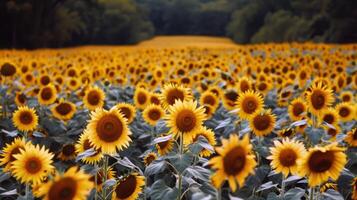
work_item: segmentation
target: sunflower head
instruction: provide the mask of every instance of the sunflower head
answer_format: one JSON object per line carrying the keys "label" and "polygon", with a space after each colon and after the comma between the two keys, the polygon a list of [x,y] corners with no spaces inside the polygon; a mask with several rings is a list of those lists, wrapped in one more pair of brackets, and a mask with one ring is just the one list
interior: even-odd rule
{"label": "sunflower head", "polygon": [[24,146],[24,149],[20,149],[20,153],[14,155],[15,159],[12,164],[11,169],[15,178],[19,180],[23,183],[38,183],[42,181],[49,173],[51,173],[54,168],[52,162],[53,154],[51,153],[43,147],[41,148],[38,146],[34,146],[31,144]]}
{"label": "sunflower head", "polygon": [[38,124],[38,117],[36,114],[35,110],[26,106],[20,106],[14,113],[12,119],[14,125],[18,130],[23,131],[32,131],[36,129]]}
{"label": "sunflower head", "polygon": [[38,94],[38,100],[41,105],[49,105],[55,102],[57,98],[57,91],[56,87],[52,84],[48,84],[48,85],[41,87],[41,88]]}
{"label": "sunflower head", "polygon": [[8,144],[3,148],[0,160],[0,165],[5,165],[4,169],[2,170],[5,172],[9,171],[11,166],[12,166],[12,162],[16,160],[14,156],[15,155],[20,153],[20,150],[24,150],[25,146],[26,146],[26,142],[24,138],[15,138],[12,142]]}
{"label": "sunflower head", "polygon": [[15,75],[17,70],[17,68],[14,64],[9,62],[7,62],[3,63],[0,67],[0,75],[6,77],[11,77]]}
{"label": "sunflower head", "polygon": [[145,121],[149,124],[153,126],[155,126],[160,119],[165,115],[165,111],[163,109],[160,105],[150,104],[150,105],[146,107],[143,111],[143,117]]}
{"label": "sunflower head", "polygon": [[94,154],[81,159],[84,163],[91,164],[93,164],[97,163],[102,159],[103,155],[100,150],[96,149],[95,148],[91,143],[89,139],[89,133],[86,129],[80,137],[78,142],[75,146],[76,152],[78,154],[82,153],[90,149],[92,149],[96,152]]}
{"label": "sunflower head", "polygon": [[206,118],[206,115],[204,114],[205,110],[202,106],[198,107],[196,101],[176,101],[176,103],[168,108],[169,113],[166,117],[167,125],[176,138],[182,134],[184,139],[190,141],[194,133],[201,128],[203,122]]}
{"label": "sunflower head", "polygon": [[253,131],[255,135],[260,136],[265,136],[271,133],[273,130],[275,126],[276,120],[276,116],[273,114],[272,114],[270,110],[265,110],[262,112],[257,112],[254,114],[253,114],[249,120],[250,127]]}
{"label": "sunflower head", "polygon": [[213,107],[215,109],[217,108],[219,104],[219,100],[217,96],[217,95],[212,92],[208,91],[204,91],[206,92],[203,92],[201,96],[199,101],[200,105],[209,105]]}
{"label": "sunflower head", "polygon": [[307,108],[306,103],[302,98],[301,98],[297,98],[293,100],[288,107],[289,118],[290,117],[292,121],[302,120],[300,119],[306,115]]}
{"label": "sunflower head", "polygon": [[357,108],[353,106],[353,104],[347,102],[344,102],[337,104],[335,108],[338,114],[341,121],[343,122],[347,122],[353,120],[355,116],[355,108]]}
{"label": "sunflower head", "polygon": [[[188,145],[195,142],[200,138],[198,137],[202,137],[206,139],[209,145],[214,146],[216,145],[216,140],[214,132],[210,129],[208,129],[205,127],[201,127],[198,131],[194,133],[194,135],[192,139],[192,141],[184,141],[185,144]],[[209,157],[212,153],[212,152],[206,149],[202,149],[199,153],[199,156],[204,157]]]}
{"label": "sunflower head", "polygon": [[25,94],[21,92],[16,92],[15,101],[16,105],[19,106],[24,106],[26,104],[27,100],[27,98]]}
{"label": "sunflower head", "polygon": [[60,199],[85,199],[89,194],[89,193],[93,187],[93,183],[89,180],[91,176],[87,174],[80,170],[76,167],[71,167],[63,174],[57,173],[53,180],[49,181],[41,186],[39,190],[39,195],[44,197],[43,199],[47,200]]}
{"label": "sunflower head", "polygon": [[192,99],[193,98],[191,93],[189,89],[181,85],[173,84],[169,83],[169,84],[164,85],[162,91],[160,95],[160,100],[164,109],[168,109],[168,107],[174,105],[177,100],[184,101],[188,101]]}
{"label": "sunflower head", "polygon": [[150,94],[146,89],[139,87],[138,86],[135,90],[134,97],[134,103],[136,107],[140,109],[144,109],[149,103]]}
{"label": "sunflower head", "polygon": [[132,104],[128,103],[119,103],[115,106],[127,120],[128,124],[130,124],[134,119],[136,115],[136,110],[134,106]]}
{"label": "sunflower head", "polygon": [[321,82],[317,82],[317,83],[312,85],[308,90],[306,93],[306,99],[308,106],[308,110],[313,114],[318,116],[321,111],[325,109],[329,106],[334,102],[333,91]]}
{"label": "sunflower head", "polygon": [[66,144],[64,145],[63,145],[60,152],[58,156],[59,159],[64,161],[73,160],[76,156],[76,152],[75,145],[73,144]]}
{"label": "sunflower head", "polygon": [[276,172],[281,173],[286,177],[290,174],[297,175],[298,171],[298,160],[302,158],[305,155],[306,151],[304,145],[301,143],[287,138],[285,139],[284,139],[280,142],[276,140],[274,142],[274,147],[271,147],[270,150],[271,156],[268,157],[271,161],[270,165]]}
{"label": "sunflower head", "polygon": [[215,174],[212,176],[211,180],[215,187],[219,188],[225,180],[228,180],[230,188],[234,192],[237,188],[237,182],[240,187],[242,187],[248,175],[254,173],[254,169],[257,164],[255,160],[255,156],[251,153],[252,146],[249,142],[249,135],[244,136],[242,140],[239,139],[237,135],[231,135],[229,140],[223,139],[221,147],[217,147],[216,150],[219,155],[211,159],[210,159],[209,163],[212,168],[216,170]]}
{"label": "sunflower head", "polygon": [[54,117],[58,119],[66,121],[66,120],[70,120],[74,115],[76,111],[76,106],[72,103],[68,101],[59,100],[61,101],[55,105],[51,110]]}
{"label": "sunflower head", "polygon": [[260,93],[255,92],[251,90],[248,90],[239,96],[237,102],[236,101],[236,106],[239,110],[239,117],[242,119],[250,119],[248,118],[254,114],[254,113],[262,111],[264,104],[263,99]]}
{"label": "sunflower head", "polygon": [[337,180],[347,161],[347,157],[344,152],[344,148],[338,147],[336,143],[331,143],[333,144],[322,147],[314,147],[309,149],[307,154],[299,161],[299,166],[298,168],[300,176],[308,176],[308,182],[309,186],[313,187],[317,185],[321,184],[326,181],[330,178],[333,180]]}
{"label": "sunflower head", "polygon": [[347,137],[346,135],[345,140],[349,146],[353,147],[357,147],[357,128],[353,128],[353,129],[347,132]]}
{"label": "sunflower head", "polygon": [[147,167],[149,165],[158,158],[157,154],[153,152],[151,152],[147,154],[144,158],[144,163]]}
{"label": "sunflower head", "polygon": [[137,199],[142,191],[142,187],[145,186],[145,177],[141,176],[136,173],[132,173],[118,181],[117,185],[116,185],[112,195],[112,199],[115,200],[121,200],[128,199],[132,200]]}
{"label": "sunflower head", "polygon": [[[155,145],[158,152],[160,156],[166,155],[167,154],[171,151],[172,151],[174,144],[174,139],[172,138],[166,141],[160,142]],[[165,136],[166,135],[161,135],[161,137]]]}
{"label": "sunflower head", "polygon": [[89,132],[89,139],[92,145],[97,149],[101,149],[102,152],[110,154],[122,149],[128,146],[131,141],[130,137],[131,132],[127,124],[127,121],[115,106],[111,110],[107,111],[108,110],[98,109],[91,113],[91,118],[88,124],[87,129]]}
{"label": "sunflower head", "polygon": [[86,108],[92,111],[98,108],[102,108],[103,107],[105,98],[105,94],[103,90],[98,87],[94,86],[87,89],[83,98],[83,102]]}

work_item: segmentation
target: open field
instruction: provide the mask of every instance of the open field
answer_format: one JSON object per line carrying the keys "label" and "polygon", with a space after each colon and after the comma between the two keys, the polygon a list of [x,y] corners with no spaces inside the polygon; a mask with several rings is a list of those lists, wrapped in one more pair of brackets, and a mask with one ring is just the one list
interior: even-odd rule
{"label": "open field", "polygon": [[0,50],[0,166],[0,199],[125,199],[129,200],[140,199],[160,200],[173,199],[257,199],[284,200],[307,199],[311,200],[344,199],[357,199],[357,130],[356,126],[357,112],[357,44],[336,45],[305,43],[294,43],[247,45],[237,45],[225,38],[194,36],[160,36],[133,46],[88,46],[59,49],[44,49],[32,51]]}

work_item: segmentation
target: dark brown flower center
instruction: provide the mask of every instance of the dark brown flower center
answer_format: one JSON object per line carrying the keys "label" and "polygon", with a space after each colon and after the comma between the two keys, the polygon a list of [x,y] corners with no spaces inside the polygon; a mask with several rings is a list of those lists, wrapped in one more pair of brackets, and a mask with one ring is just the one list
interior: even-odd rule
{"label": "dark brown flower center", "polygon": [[350,113],[350,109],[346,107],[341,107],[339,111],[339,115],[342,117],[347,117]]}
{"label": "dark brown flower center", "polygon": [[131,115],[132,117],[131,110],[129,108],[125,107],[120,107],[119,109],[120,111],[126,119],[130,119]]}
{"label": "dark brown flower center", "polygon": [[16,69],[15,66],[9,63],[5,63],[1,66],[0,73],[1,75],[6,76],[12,76],[16,73]]}
{"label": "dark brown flower center", "polygon": [[317,152],[313,152],[308,161],[308,165],[311,171],[315,172],[316,173],[320,173],[324,172],[328,170],[332,167],[335,156],[333,152],[329,151],[324,152],[320,151],[315,151]]}
{"label": "dark brown flower center", "polygon": [[195,128],[196,126],[197,120],[196,122],[196,117],[194,112],[190,110],[182,110],[177,114],[176,123],[177,127],[180,132],[189,132]]}
{"label": "dark brown flower center", "polygon": [[32,123],[34,119],[33,118],[33,114],[29,111],[23,111],[20,113],[20,117],[19,118],[21,123],[27,125]]}
{"label": "dark brown flower center", "polygon": [[88,94],[87,101],[88,99],[89,104],[94,105],[94,106],[99,104],[100,100],[100,96],[98,92],[94,90],[92,92],[91,90]]}
{"label": "dark brown flower center", "polygon": [[223,163],[224,171],[229,175],[236,175],[240,173],[243,170],[246,163],[246,153],[243,147],[237,146],[231,150],[225,155],[223,159]]}
{"label": "dark brown flower center", "polygon": [[149,118],[155,121],[159,120],[161,116],[161,112],[160,111],[156,109],[151,109],[153,110],[150,110],[148,114]]}
{"label": "dark brown flower center", "polygon": [[136,177],[133,175],[129,175],[125,180],[121,181],[120,182],[116,187],[115,190],[116,197],[120,199],[125,199],[131,196],[135,191],[137,184]]}
{"label": "dark brown flower center", "polygon": [[51,88],[47,87],[46,87],[42,89],[41,92],[41,98],[44,100],[48,100],[52,98],[53,94]]}
{"label": "dark brown flower center", "polygon": [[325,123],[333,124],[335,122],[335,118],[333,114],[327,114],[323,116],[323,121],[327,122]]}
{"label": "dark brown flower center", "polygon": [[242,104],[242,108],[245,113],[251,114],[255,112],[258,107],[258,103],[256,99],[253,97],[247,97],[243,99]]}
{"label": "dark brown flower center", "polygon": [[180,100],[183,101],[184,99],[184,92],[176,88],[172,89],[167,93],[167,101],[169,105],[173,105],[174,104],[176,100]]}
{"label": "dark brown flower center", "polygon": [[75,148],[73,144],[67,144],[69,145],[65,145],[62,149],[62,153],[66,156],[70,156],[74,154],[75,150]]}
{"label": "dark brown flower center", "polygon": [[55,108],[58,113],[62,115],[66,115],[70,113],[72,111],[72,107],[69,103],[63,102],[59,104],[55,107]]}
{"label": "dark brown flower center", "polygon": [[315,90],[315,92],[314,90],[311,96],[311,102],[313,107],[317,110],[318,110],[322,109],[325,105],[325,96],[323,92],[319,90]]}
{"label": "dark brown flower center", "polygon": [[294,116],[299,116],[305,111],[305,107],[302,103],[298,102],[300,103],[295,103],[293,106],[293,112]]}
{"label": "dark brown flower center", "polygon": [[70,177],[64,177],[59,180],[54,182],[50,188],[48,192],[48,194],[49,200],[71,200],[75,197],[77,190],[78,184],[77,186],[77,181]]}
{"label": "dark brown flower center", "polygon": [[97,133],[99,138],[104,141],[107,142],[113,142],[119,139],[122,134],[123,130],[123,124],[119,118],[115,115],[114,114],[104,115],[101,119],[98,120],[96,130]]}
{"label": "dark brown flower center", "polygon": [[270,116],[263,114],[265,115],[258,115],[254,117],[253,122],[254,126],[257,130],[262,131],[266,130],[270,127],[271,121],[271,120]]}
{"label": "dark brown flower center", "polygon": [[137,98],[138,102],[140,105],[144,105],[146,103],[147,99],[147,95],[144,93],[143,92],[139,92]]}
{"label": "dark brown flower center", "polygon": [[30,173],[31,174],[35,174],[39,172],[42,168],[42,164],[40,160],[36,157],[32,157],[27,160],[25,165],[26,171]]}
{"label": "dark brown flower center", "polygon": [[296,152],[292,149],[286,148],[288,149],[284,149],[280,152],[279,159],[280,163],[285,167],[289,167],[295,165],[297,157],[297,156]]}

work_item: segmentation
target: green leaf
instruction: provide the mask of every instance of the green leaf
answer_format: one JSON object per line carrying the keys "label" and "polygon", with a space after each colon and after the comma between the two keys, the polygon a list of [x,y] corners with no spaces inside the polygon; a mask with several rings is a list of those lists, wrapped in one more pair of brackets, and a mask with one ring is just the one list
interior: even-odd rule
{"label": "green leaf", "polygon": [[278,184],[273,184],[273,182],[271,181],[268,182],[263,184],[255,191],[258,192],[269,190],[276,189]]}
{"label": "green leaf", "polygon": [[332,189],[328,189],[327,191],[322,194],[322,196],[329,200],[344,200],[343,196],[337,191],[336,191]]}
{"label": "green leaf", "polygon": [[293,188],[287,191],[284,195],[284,199],[287,200],[297,200],[302,198],[305,194],[305,190],[297,187],[295,188]]}
{"label": "green leaf", "polygon": [[303,178],[298,176],[292,175],[294,176],[291,176],[284,180],[285,186],[291,185],[292,184],[302,179]]}
{"label": "green leaf", "polygon": [[172,199],[177,199],[178,195],[178,189],[176,188],[171,188],[166,185],[163,180],[157,180],[156,183],[155,181],[151,187],[150,194],[151,199],[156,200]]}
{"label": "green leaf", "polygon": [[146,167],[144,174],[148,176],[151,175],[159,173],[163,171],[166,167],[166,165],[167,165],[165,160],[156,160],[154,161],[150,164],[150,165]]}
{"label": "green leaf", "polygon": [[179,154],[172,156],[170,156],[170,160],[173,165],[177,170],[177,171],[181,173],[187,168],[190,166],[193,159],[193,156],[190,154],[186,153],[181,155]]}
{"label": "green leaf", "polygon": [[203,181],[208,181],[209,179],[210,174],[210,170],[207,169],[199,166],[191,166],[187,168],[186,169],[183,174],[185,175],[183,176],[185,176],[189,175],[199,179]]}

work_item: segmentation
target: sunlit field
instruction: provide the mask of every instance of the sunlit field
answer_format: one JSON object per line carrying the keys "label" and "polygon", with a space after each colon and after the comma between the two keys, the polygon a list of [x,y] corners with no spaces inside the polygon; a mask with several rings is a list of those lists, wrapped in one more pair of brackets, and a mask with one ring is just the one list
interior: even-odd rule
{"label": "sunlit field", "polygon": [[357,110],[357,44],[345,45],[303,43],[262,44],[258,45],[237,45],[225,38],[190,36],[160,36],[133,46],[88,46],[59,49],[43,49],[31,51],[0,50],[0,57],[0,166],[0,199],[18,199],[79,200],[89,199],[102,200],[106,199],[123,200],[147,199],[154,200],[194,199],[213,200],[230,199],[235,200],[246,199],[295,200],[299,199],[324,200],[357,199],[357,130],[356,126]]}

